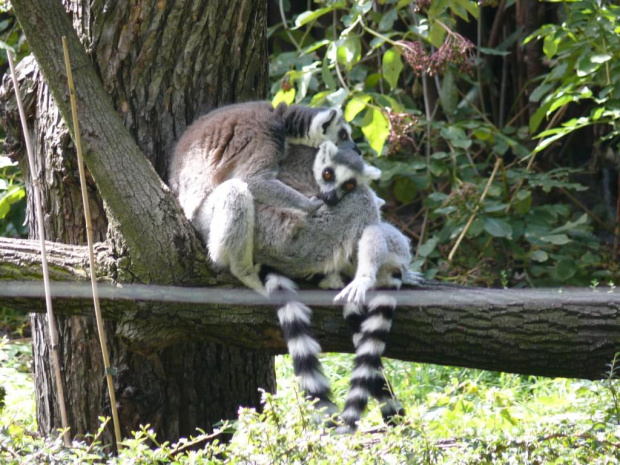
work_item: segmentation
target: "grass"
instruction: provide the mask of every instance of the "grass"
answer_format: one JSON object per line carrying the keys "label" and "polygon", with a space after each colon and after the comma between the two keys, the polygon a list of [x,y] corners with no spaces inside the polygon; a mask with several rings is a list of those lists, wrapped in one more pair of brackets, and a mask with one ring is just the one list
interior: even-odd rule
{"label": "grass", "polygon": [[[190,452],[186,446],[193,438],[174,444],[159,444],[147,426],[125,441],[126,446],[118,457],[110,456],[96,444],[76,443],[69,449],[64,448],[58,437],[40,438],[33,434],[35,423],[30,347],[27,341],[10,342],[4,338],[0,344],[0,384],[6,391],[5,403],[0,415],[0,463],[213,463],[290,464],[372,463],[469,464],[487,463],[576,464],[580,463],[617,464],[620,453],[620,414],[616,403],[618,381],[610,379],[598,382],[522,376],[477,370],[408,363],[392,360],[385,360],[386,372],[397,394],[407,409],[407,415],[396,427],[384,428],[377,404],[373,403],[361,423],[359,432],[353,435],[339,436],[312,423],[313,407],[299,397],[289,357],[277,357],[278,395],[264,395],[265,407],[262,412],[244,408],[236,422],[222,425],[222,429],[236,431],[231,442],[224,444],[215,439],[209,446]],[[347,391],[352,357],[343,353],[323,356],[325,371],[332,381],[335,397],[341,406]],[[197,440],[205,438],[197,433]]]}

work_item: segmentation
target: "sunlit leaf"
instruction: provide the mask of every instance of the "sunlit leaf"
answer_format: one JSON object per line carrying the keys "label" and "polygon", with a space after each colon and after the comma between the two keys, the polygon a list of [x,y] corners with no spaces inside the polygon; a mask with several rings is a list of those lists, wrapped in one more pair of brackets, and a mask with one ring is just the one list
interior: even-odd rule
{"label": "sunlit leaf", "polygon": [[351,122],[359,113],[367,107],[367,103],[372,99],[369,95],[357,95],[350,99],[345,108],[344,113],[344,117],[347,122]]}
{"label": "sunlit leaf", "polygon": [[289,88],[291,89],[285,91],[281,89],[277,92],[272,101],[272,106],[276,107],[283,102],[289,105],[293,103],[295,99],[296,91],[294,87]]}
{"label": "sunlit leaf", "polygon": [[379,110],[375,108],[369,108],[366,112],[362,125],[362,132],[368,141],[370,146],[377,154],[381,155],[386,140],[390,131],[390,125],[386,116]]}
{"label": "sunlit leaf", "polygon": [[382,63],[382,70],[383,76],[389,83],[391,88],[393,89],[397,88],[398,84],[398,80],[403,67],[402,61],[399,52],[394,48],[390,48],[383,54]]}

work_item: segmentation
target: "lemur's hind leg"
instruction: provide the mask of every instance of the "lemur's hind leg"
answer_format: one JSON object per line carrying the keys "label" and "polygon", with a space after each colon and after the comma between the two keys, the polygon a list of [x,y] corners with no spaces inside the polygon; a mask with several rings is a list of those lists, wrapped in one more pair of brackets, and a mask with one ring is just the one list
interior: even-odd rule
{"label": "lemur's hind leg", "polygon": [[349,391],[341,417],[344,424],[336,430],[340,433],[347,433],[354,432],[363,412],[367,406],[369,396],[376,398],[379,402],[382,415],[386,423],[391,423],[395,416],[403,416],[405,412],[401,404],[393,393],[385,376],[381,359],[384,352],[388,334],[392,323],[393,313],[396,303],[394,299],[385,295],[378,295],[370,303],[366,312],[362,306],[355,304],[346,304],[344,311],[344,315],[352,334],[355,351],[355,361]]}
{"label": "lemur's hind leg", "polygon": [[259,267],[254,265],[253,258],[255,218],[254,199],[245,182],[237,179],[231,179],[218,186],[209,196],[196,213],[194,224],[203,237],[208,249],[210,258],[216,265],[229,268],[232,274],[248,287],[264,295],[264,287],[258,275]]}
{"label": "lemur's hind leg", "polygon": [[330,418],[333,415],[338,413],[338,409],[330,399],[331,395],[330,383],[323,373],[318,355],[321,351],[321,347],[311,334],[310,329],[311,309],[298,301],[297,288],[291,280],[272,271],[266,267],[262,267],[260,275],[265,284],[265,288],[270,297],[278,297],[284,300],[285,304],[278,309],[278,317],[287,347],[293,361],[294,371],[303,392],[309,399],[318,399],[316,409],[324,409],[323,414]]}

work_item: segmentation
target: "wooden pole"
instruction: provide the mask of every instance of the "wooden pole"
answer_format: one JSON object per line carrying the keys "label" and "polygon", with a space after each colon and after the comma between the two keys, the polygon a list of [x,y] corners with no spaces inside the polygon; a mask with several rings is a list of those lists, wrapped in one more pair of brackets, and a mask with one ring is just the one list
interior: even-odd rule
{"label": "wooden pole", "polygon": [[71,442],[67,417],[63,385],[58,352],[58,333],[54,316],[51,297],[49,274],[45,243],[45,232],[43,220],[43,212],[41,202],[40,184],[38,178],[35,173],[36,169],[32,147],[25,114],[20,94],[11,51],[7,49],[7,54],[11,72],[26,147],[30,169],[32,187],[35,204],[35,215],[38,225],[45,297],[50,337],[52,361],[58,395],[62,427],[64,431],[63,436],[64,442],[66,446],[70,446]]}
{"label": "wooden pole", "polygon": [[77,115],[77,109],[73,79],[66,37],[62,38],[70,98],[74,131],[74,139],[76,148],[81,189],[86,227],[89,256],[90,274],[93,299],[98,332],[104,364],[114,428],[117,448],[121,449],[121,435],[113,381],[114,370],[111,366],[108,351],[104,323],[101,313],[96,276],[92,224],[88,199],[79,125]]}

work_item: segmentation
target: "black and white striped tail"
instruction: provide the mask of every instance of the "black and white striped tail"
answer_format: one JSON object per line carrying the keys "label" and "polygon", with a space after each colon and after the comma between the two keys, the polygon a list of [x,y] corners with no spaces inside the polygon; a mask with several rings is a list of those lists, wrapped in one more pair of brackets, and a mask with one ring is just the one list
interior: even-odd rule
{"label": "black and white striped tail", "polygon": [[320,345],[312,336],[310,332],[311,309],[297,300],[296,285],[289,279],[275,273],[270,272],[264,277],[265,288],[269,296],[282,295],[286,303],[278,309],[278,318],[289,353],[293,360],[294,372],[298,379],[300,387],[307,397],[319,400],[315,406],[319,409],[325,408],[325,413],[329,416],[337,412],[337,408],[330,400],[331,394],[330,383],[323,373],[318,355],[321,351]]}
{"label": "black and white striped tail", "polygon": [[366,312],[361,306],[354,304],[347,304],[344,311],[344,315],[352,333],[354,346],[356,350],[354,366],[349,391],[341,417],[344,424],[337,430],[342,433],[355,431],[362,414],[367,406],[369,395],[379,400],[382,415],[385,421],[389,423],[394,417],[405,413],[399,401],[394,397],[384,373],[381,358],[384,353],[396,303],[394,298],[384,295],[378,295],[370,303]]}

